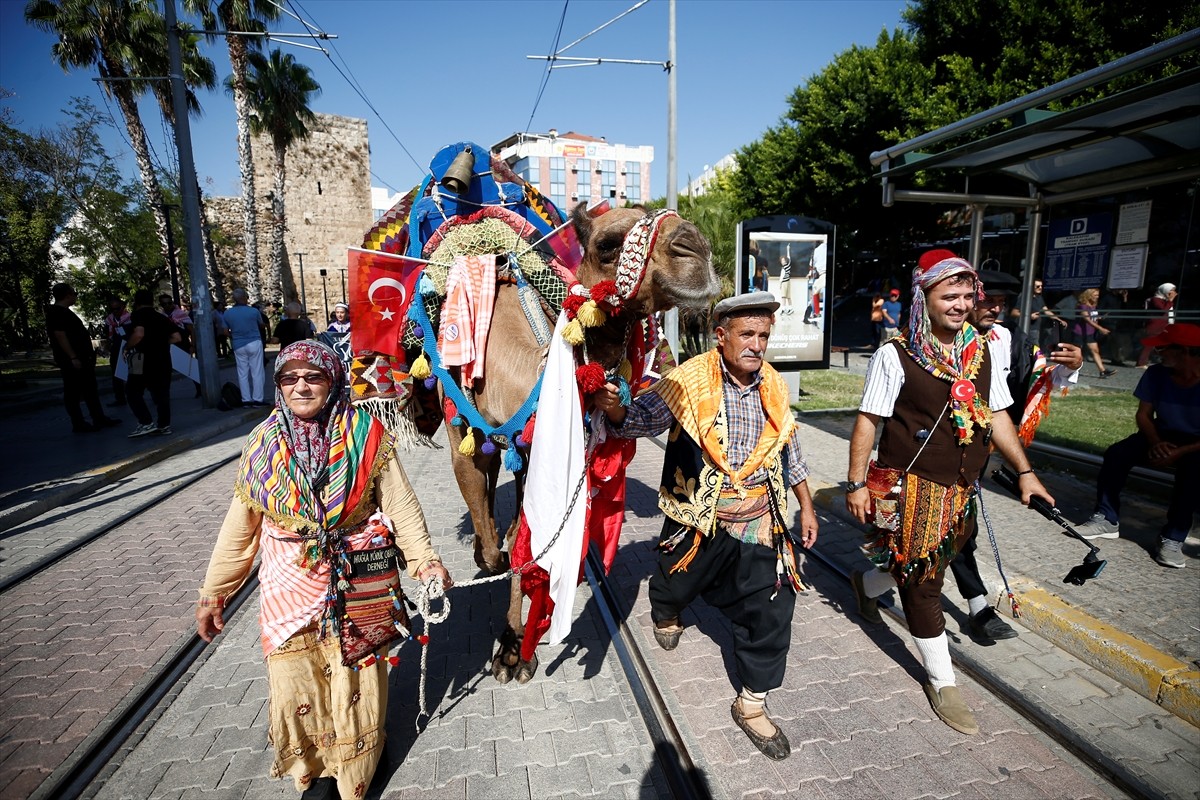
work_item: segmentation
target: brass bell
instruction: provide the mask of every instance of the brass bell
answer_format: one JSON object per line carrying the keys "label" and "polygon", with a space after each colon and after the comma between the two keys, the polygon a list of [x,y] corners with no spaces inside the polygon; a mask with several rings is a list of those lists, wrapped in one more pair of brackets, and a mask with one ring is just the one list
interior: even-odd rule
{"label": "brass bell", "polygon": [[474,166],[475,160],[471,146],[467,145],[463,151],[456,155],[439,182],[441,186],[452,193],[461,195],[467,193],[474,175]]}

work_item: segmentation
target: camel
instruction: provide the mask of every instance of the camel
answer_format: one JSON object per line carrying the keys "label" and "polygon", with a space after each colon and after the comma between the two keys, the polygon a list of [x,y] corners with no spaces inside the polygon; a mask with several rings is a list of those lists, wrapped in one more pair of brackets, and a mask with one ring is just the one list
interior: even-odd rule
{"label": "camel", "polygon": [[[611,370],[624,357],[629,327],[649,315],[675,307],[692,309],[705,308],[721,287],[712,267],[710,245],[695,226],[674,215],[665,219],[645,265],[645,276],[635,294],[624,302],[622,310],[601,326],[587,329],[587,347],[592,360]],[[487,375],[475,384],[475,407],[490,424],[496,425],[513,415],[529,395],[542,368],[548,348],[539,346],[519,305],[516,289],[510,283],[497,286],[493,320],[486,351]],[[481,569],[495,575],[509,568],[508,554],[501,548],[494,511],[495,495],[501,463],[500,452],[485,454],[478,448],[472,457],[458,452],[466,428],[447,426],[454,473],[473,523],[475,561]],[[616,277],[618,261],[627,233],[647,212],[632,208],[614,209],[592,219],[580,204],[571,216],[584,255],[576,276],[585,287]],[[528,682],[536,672],[536,656],[527,662],[520,658],[520,643],[524,632],[520,580],[512,577],[506,628],[492,661],[492,674],[499,682]],[[516,474],[516,512],[505,537],[510,551],[518,527],[525,477],[524,468]]]}

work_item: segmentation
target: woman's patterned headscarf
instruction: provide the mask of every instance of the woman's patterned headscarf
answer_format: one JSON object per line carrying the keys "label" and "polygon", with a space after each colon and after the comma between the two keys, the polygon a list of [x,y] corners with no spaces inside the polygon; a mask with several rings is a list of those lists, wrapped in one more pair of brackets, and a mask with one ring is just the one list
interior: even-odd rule
{"label": "woman's patterned headscarf", "polygon": [[[275,402],[282,435],[293,453],[297,464],[305,473],[314,489],[321,487],[327,478],[332,429],[340,415],[344,414],[349,405],[349,393],[342,362],[330,347],[315,340],[300,340],[282,349],[277,357],[274,378],[276,385]],[[299,418],[287,407],[279,380],[285,365],[292,361],[301,361],[325,374],[329,380],[330,392],[325,405],[316,416],[306,419]]]}

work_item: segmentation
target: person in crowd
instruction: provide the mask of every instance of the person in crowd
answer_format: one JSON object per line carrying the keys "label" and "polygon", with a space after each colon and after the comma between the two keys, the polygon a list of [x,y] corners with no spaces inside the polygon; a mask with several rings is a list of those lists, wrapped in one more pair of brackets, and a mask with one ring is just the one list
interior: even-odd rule
{"label": "person in crowd", "polygon": [[265,311],[267,318],[267,329],[273,331],[276,326],[283,318],[283,304],[277,301],[273,301]]}
{"label": "person in crowd", "polygon": [[[181,341],[181,335],[177,327],[164,315],[153,308],[153,293],[146,288],[135,293],[126,350],[129,369],[127,388],[128,403],[139,423],[130,434],[129,439],[152,434],[172,435],[171,420],[170,389],[172,374],[170,346]],[[143,396],[148,389],[154,403],[157,419],[156,425]]]}
{"label": "person in crowd", "polygon": [[1096,366],[1100,377],[1107,378],[1115,374],[1115,370],[1106,369],[1100,351],[1098,337],[1107,336],[1111,331],[1101,323],[1101,319],[1097,309],[1099,297],[1099,289],[1092,288],[1080,291],[1076,296],[1076,319],[1072,331],[1076,344],[1087,352]]}
{"label": "person in crowd", "polygon": [[281,350],[294,342],[312,338],[311,333],[311,327],[308,321],[301,319],[301,305],[294,300],[286,304],[283,310],[284,316],[275,327],[271,341],[279,344]]}
{"label": "person in crowd", "polygon": [[302,311],[301,318],[308,326],[310,334],[308,338],[315,338],[317,334],[316,325],[307,311]]}
{"label": "person in crowd", "polygon": [[343,335],[349,333],[351,328],[351,323],[348,305],[340,302],[335,305],[332,313],[333,318],[328,327],[328,331],[339,335]]}
{"label": "person in crowd", "polygon": [[802,320],[807,324],[817,324],[816,318],[819,314],[818,296],[820,292],[815,290],[816,283],[821,275],[815,263],[815,256],[810,254],[808,264],[805,302],[806,308]]}
{"label": "person in crowd", "polygon": [[213,309],[213,323],[216,351],[218,358],[223,358],[232,354],[229,337],[229,331],[224,318],[225,307],[222,305],[215,305]]}
{"label": "person in crowd", "polygon": [[[1045,354],[1032,336],[1018,331],[1012,332],[1000,322],[1007,318],[1007,305],[1018,292],[1020,284],[1016,278],[1001,272],[980,269],[979,278],[983,285],[984,299],[977,301],[967,320],[988,340],[993,368],[1003,374],[1013,402],[1006,410],[1023,445],[1028,446],[1049,410],[1052,397],[1075,384],[1083,361],[1082,351],[1074,344],[1060,343],[1055,351]],[[979,521],[975,518],[970,532],[960,551],[950,564],[959,591],[967,601],[969,613],[968,628],[976,639],[986,643],[1016,637],[1017,631],[1002,619],[988,602],[988,593],[975,560]]]}
{"label": "person in crowd", "polygon": [[781,304],[780,315],[790,315],[794,313],[792,298],[792,288],[791,284],[792,272],[792,263],[790,243],[786,250],[779,253],[780,270],[779,285],[779,300]]}
{"label": "person in crowd", "polygon": [[[811,548],[818,535],[817,519],[807,482],[808,468],[801,451],[798,429],[789,407],[789,390],[785,381],[763,358],[778,305],[772,293],[756,292],[724,299],[714,307],[717,347],[686,362],[625,407],[616,386],[609,383],[595,394],[596,406],[606,414],[611,434],[628,438],[656,435],[671,428],[658,502],[665,515],[657,570],[651,576],[648,589],[656,642],[665,650],[675,649],[683,632],[682,611],[699,595],[733,622],[734,660],[741,690],[731,706],[732,717],[762,753],[777,761],[791,754],[787,735],[766,715],[766,694],[783,684],[798,579],[793,544]],[[789,486],[799,504],[800,534],[793,537],[786,509]],[[792,585],[780,589],[780,578]]]}
{"label": "person in crowd", "polygon": [[[925,252],[913,273],[910,323],[903,338],[889,342],[871,357],[860,408],[851,437],[846,507],[859,522],[874,526],[865,550],[878,569],[851,574],[860,614],[869,621],[879,621],[877,598],[897,585],[909,629],[928,676],[923,688],[935,714],[950,727],[969,736],[979,732],[978,722],[959,694],[949,652],[941,601],[944,571],[972,531],[978,478],[989,456],[989,438],[1019,475],[1023,504],[1035,493],[1053,501],[1031,469],[1009,415],[999,413],[1012,402],[1002,369],[996,369],[988,342],[967,320],[979,290],[975,268],[945,249]],[[875,461],[867,464],[881,419],[886,420]]]}
{"label": "person in crowd", "polygon": [[115,407],[126,405],[125,380],[116,377],[116,369],[120,354],[120,350],[126,335],[126,326],[131,318],[125,300],[113,297],[108,301],[108,313],[105,318],[105,324],[109,362],[112,373],[112,382],[114,393],[114,399],[109,405]]}
{"label": "person in crowd", "polygon": [[898,335],[902,316],[901,291],[897,288],[892,288],[888,294],[888,298],[883,304],[883,337],[885,341]]}
{"label": "person in crowd", "polygon": [[[194,325],[189,309],[181,305],[176,305],[171,295],[162,293],[159,297],[159,307],[163,314],[176,326],[181,336],[177,346],[190,355],[194,355],[196,346]],[[201,394],[201,386],[198,381],[194,381],[194,397],[199,398]]]}
{"label": "person in crowd", "polygon": [[882,294],[875,292],[872,297],[872,301],[870,313],[871,331],[871,348],[872,352],[878,349],[883,340],[884,320],[884,315],[883,311],[884,301]]}
{"label": "person in crowd", "polygon": [[[1061,334],[1069,324],[1047,304],[1043,292],[1043,282],[1039,279],[1033,280],[1028,331],[1045,351],[1052,351],[1061,339]],[[1018,295],[1010,312],[1011,321],[1019,328],[1023,295]]]}
{"label": "person in crowd", "polygon": [[245,289],[238,287],[232,291],[233,306],[224,313],[225,324],[230,329],[240,391],[244,405],[263,405],[264,379],[263,343],[265,336],[265,321],[260,311],[249,304],[249,297]]}
{"label": "person in crowd", "polygon": [[751,285],[748,291],[769,291],[769,273],[765,263],[755,260]]}
{"label": "person in crowd", "polygon": [[1119,537],[1120,495],[1131,469],[1135,466],[1174,470],[1174,485],[1155,555],[1156,562],[1166,567],[1181,568],[1185,566],[1182,545],[1200,508],[1200,403],[1200,324],[1172,323],[1156,335],[1142,340],[1143,345],[1157,349],[1161,363],[1149,367],[1133,392],[1139,403],[1135,416],[1136,432],[1110,446],[1105,452],[1097,483],[1095,510],[1091,518],[1075,527],[1087,539]]}
{"label": "person in crowd", "polygon": [[[53,357],[62,379],[64,404],[75,433],[95,432],[107,427],[120,424],[119,420],[108,417],[104,412],[99,396],[95,372],[96,354],[89,334],[81,319],[70,309],[79,299],[73,287],[66,283],[57,283],[52,288],[53,303],[46,307],[45,320]],[[80,403],[86,405],[91,418],[90,422],[82,415]]]}
{"label": "person in crowd", "polygon": [[[1163,283],[1157,287],[1155,294],[1147,300],[1145,306],[1150,315],[1145,327],[1145,338],[1152,338],[1160,334],[1173,319],[1173,312],[1178,294],[1176,287],[1173,283]],[[1137,368],[1147,368],[1150,356],[1154,350],[1153,346],[1144,345],[1137,361]]]}
{"label": "person in crowd", "polygon": [[1101,294],[1097,311],[1111,333],[1101,341],[1102,356],[1106,354],[1108,363],[1118,366],[1125,365],[1125,357],[1129,350],[1128,289],[1109,289]]}
{"label": "person in crowd", "polygon": [[[394,438],[378,420],[352,406],[340,359],[316,341],[299,341],[281,350],[275,369],[275,410],[249,434],[238,470],[234,495],[211,556],[195,615],[199,635],[208,643],[224,628],[224,605],[254,571],[256,555],[261,554],[261,641],[266,661],[270,705],[269,738],[274,755],[272,776],[290,776],[305,798],[361,798],[369,786],[384,749],[388,696],[387,645],[371,647],[379,627],[393,628],[392,606],[404,606],[395,549],[410,576],[427,585],[437,579],[445,589],[453,583],[431,543],[422,509],[396,454]],[[358,584],[359,571],[348,576],[345,565],[380,563],[368,554],[385,554],[385,570],[361,574],[385,585],[384,605],[381,624],[350,609],[338,584],[348,577]],[[345,667],[347,653],[366,655]]]}

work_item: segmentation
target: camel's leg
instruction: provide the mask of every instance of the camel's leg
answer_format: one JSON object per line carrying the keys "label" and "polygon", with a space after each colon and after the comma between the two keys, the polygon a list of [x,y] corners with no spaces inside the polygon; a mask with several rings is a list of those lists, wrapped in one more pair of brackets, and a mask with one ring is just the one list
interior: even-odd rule
{"label": "camel's leg", "polygon": [[492,503],[493,493],[488,490],[488,460],[497,458],[495,454],[488,456],[478,452],[474,457],[462,456],[457,449],[463,437],[462,428],[449,425],[447,431],[452,457],[452,466],[461,493],[467,505],[474,529],[474,555],[477,565],[487,573],[496,574],[508,569],[507,556],[500,551]]}

